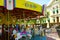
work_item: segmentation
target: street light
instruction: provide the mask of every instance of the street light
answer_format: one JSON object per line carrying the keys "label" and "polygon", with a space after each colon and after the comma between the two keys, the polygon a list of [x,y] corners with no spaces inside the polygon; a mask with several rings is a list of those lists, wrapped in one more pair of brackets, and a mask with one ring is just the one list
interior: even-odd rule
{"label": "street light", "polygon": [[49,17],[49,13],[48,11],[46,15],[48,23],[47,24],[47,28],[49,28],[50,18]]}

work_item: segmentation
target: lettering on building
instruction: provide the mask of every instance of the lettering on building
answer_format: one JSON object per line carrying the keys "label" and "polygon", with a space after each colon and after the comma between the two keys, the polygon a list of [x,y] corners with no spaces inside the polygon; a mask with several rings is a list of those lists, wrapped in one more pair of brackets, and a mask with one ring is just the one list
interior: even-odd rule
{"label": "lettering on building", "polygon": [[25,3],[25,7],[34,8],[36,8],[36,5],[34,4]]}

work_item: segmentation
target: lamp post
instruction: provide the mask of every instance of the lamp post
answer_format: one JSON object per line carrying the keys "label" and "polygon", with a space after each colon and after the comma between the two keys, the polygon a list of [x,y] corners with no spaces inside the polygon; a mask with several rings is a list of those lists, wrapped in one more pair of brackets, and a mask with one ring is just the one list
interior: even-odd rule
{"label": "lamp post", "polygon": [[48,20],[47,24],[47,28],[51,27],[49,26],[50,22],[49,16],[49,12],[48,11],[46,17],[47,15],[47,22]]}

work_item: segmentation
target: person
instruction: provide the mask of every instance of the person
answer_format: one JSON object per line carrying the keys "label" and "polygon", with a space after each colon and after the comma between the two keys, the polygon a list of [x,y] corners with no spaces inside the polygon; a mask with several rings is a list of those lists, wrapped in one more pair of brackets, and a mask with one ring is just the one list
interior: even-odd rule
{"label": "person", "polygon": [[38,32],[38,28],[35,28],[35,35],[36,35],[40,34]]}
{"label": "person", "polygon": [[2,36],[2,26],[0,24],[0,40]]}
{"label": "person", "polygon": [[31,29],[28,27],[26,30],[28,38],[31,39],[32,35],[31,34]]}
{"label": "person", "polygon": [[5,33],[5,30],[4,32],[5,26],[5,24],[2,24],[2,36],[4,39],[1,40],[4,40],[5,38],[5,35],[4,37]]}
{"label": "person", "polygon": [[14,28],[13,26],[15,26],[11,24],[9,28],[10,35],[10,39],[14,38],[12,36]]}
{"label": "person", "polygon": [[10,38],[11,40],[15,40],[17,32],[15,28],[14,27]]}
{"label": "person", "polygon": [[27,31],[30,35],[31,33],[31,28],[28,26],[26,29],[26,33]]}
{"label": "person", "polygon": [[32,28],[31,29],[31,34],[33,38],[35,35],[34,27]]}
{"label": "person", "polygon": [[26,28],[22,29],[21,35],[24,34],[26,34]]}
{"label": "person", "polygon": [[12,34],[13,28],[11,24],[9,30],[10,30],[10,34]]}
{"label": "person", "polygon": [[6,40],[8,40],[7,36],[8,38],[9,35],[8,34],[9,32],[8,25],[5,25],[5,30],[4,28],[5,34],[6,38],[5,36]]}
{"label": "person", "polygon": [[17,32],[18,30],[18,25],[17,23],[15,27],[17,28],[15,28]]}
{"label": "person", "polygon": [[41,24],[40,29],[40,36],[42,36],[42,33],[43,29]]}
{"label": "person", "polygon": [[15,28],[13,30],[13,34],[14,36],[17,32]]}
{"label": "person", "polygon": [[21,32],[20,25],[18,28],[18,32]]}

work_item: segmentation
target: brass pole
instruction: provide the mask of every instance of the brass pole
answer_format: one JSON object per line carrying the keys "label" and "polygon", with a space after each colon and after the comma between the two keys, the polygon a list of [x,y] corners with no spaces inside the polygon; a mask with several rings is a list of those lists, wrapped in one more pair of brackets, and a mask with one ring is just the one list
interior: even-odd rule
{"label": "brass pole", "polygon": [[9,10],[8,12],[8,40],[9,40]]}
{"label": "brass pole", "polygon": [[24,20],[25,16],[24,12],[23,10],[23,14],[24,24],[26,28],[25,18]]}

